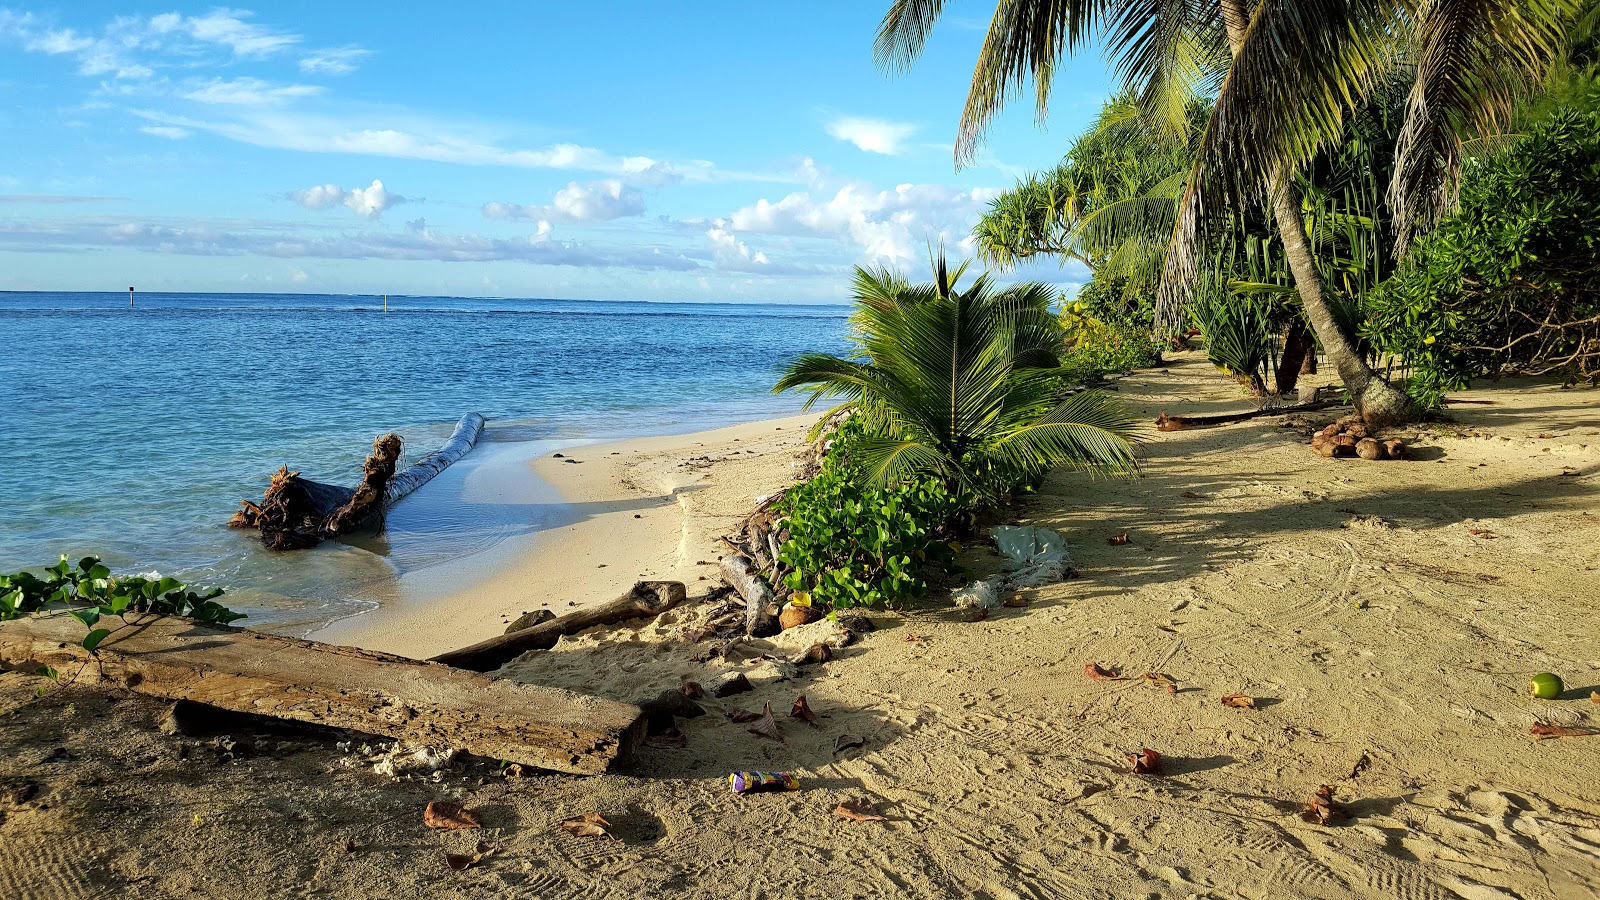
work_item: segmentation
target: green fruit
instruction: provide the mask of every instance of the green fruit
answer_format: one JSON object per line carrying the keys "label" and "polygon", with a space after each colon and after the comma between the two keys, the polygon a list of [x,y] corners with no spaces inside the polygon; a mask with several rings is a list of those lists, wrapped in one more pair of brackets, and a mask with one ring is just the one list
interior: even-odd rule
{"label": "green fruit", "polygon": [[1531,695],[1536,698],[1549,700],[1558,698],[1564,692],[1564,685],[1560,677],[1551,673],[1539,673],[1532,677],[1529,683],[1529,690]]}

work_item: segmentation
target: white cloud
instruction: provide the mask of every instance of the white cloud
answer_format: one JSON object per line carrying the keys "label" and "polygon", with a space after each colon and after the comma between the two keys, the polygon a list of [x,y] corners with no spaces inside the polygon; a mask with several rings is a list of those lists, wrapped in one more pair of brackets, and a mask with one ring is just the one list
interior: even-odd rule
{"label": "white cloud", "polygon": [[311,52],[299,61],[299,70],[305,73],[337,75],[348,74],[356,69],[360,61],[370,55],[371,51],[358,47],[348,46],[337,48],[327,48]]}
{"label": "white cloud", "polygon": [[886,155],[896,155],[901,151],[903,142],[914,134],[919,128],[914,124],[859,117],[842,117],[826,123],[825,128],[828,134],[836,139],[848,142],[867,152]]}
{"label": "white cloud", "polygon": [[253,14],[246,11],[219,9],[195,17],[170,12],[150,17],[116,16],[95,32],[46,27],[33,15],[8,13],[0,17],[0,36],[19,41],[26,51],[77,58],[79,74],[135,81],[152,78],[159,67],[190,68],[208,63],[228,63],[238,59],[262,59],[282,53],[303,42],[301,35],[247,21]]}
{"label": "white cloud", "polygon": [[375,230],[334,236],[307,236],[272,223],[94,219],[30,221],[4,217],[0,222],[0,251],[71,252],[115,247],[149,252],[202,256],[257,256],[280,259],[378,259],[396,261],[476,262],[512,261],[538,265],[646,271],[704,271],[707,263],[682,253],[656,247],[625,246],[617,248],[553,241],[544,227],[534,234],[503,239],[469,234],[449,235],[425,226],[393,232]]}
{"label": "white cloud", "polygon": [[153,17],[149,23],[150,29],[158,33],[183,32],[198,41],[229,47],[235,55],[245,57],[266,57],[285,50],[301,42],[301,36],[245,22],[253,13],[238,10],[218,9],[201,16],[185,17],[170,13]]}
{"label": "white cloud", "polygon": [[735,235],[721,227],[712,227],[706,231],[706,236],[711,240],[715,259],[725,268],[738,266],[743,263],[764,266],[769,264],[769,260],[765,253],[758,251],[752,253],[746,243],[738,239]]}
{"label": "white cloud", "polygon": [[180,140],[191,136],[192,132],[187,129],[171,126],[150,125],[152,126],[142,126],[139,130],[145,134],[175,140]]}
{"label": "white cloud", "polygon": [[959,240],[968,234],[990,199],[1001,193],[997,188],[964,189],[934,184],[903,184],[889,190],[877,190],[863,184],[847,184],[830,197],[815,197],[809,192],[794,192],[775,202],[762,199],[712,223],[735,233],[760,233],[792,237],[841,240],[856,247],[863,260],[905,265],[920,259],[928,242]]}
{"label": "white cloud", "polygon": [[643,194],[639,189],[615,178],[581,184],[573,181],[556,193],[551,204],[544,206],[529,206],[499,202],[489,202],[481,210],[486,217],[500,219],[552,219],[576,222],[594,222],[641,215],[645,210]]}
{"label": "white cloud", "polygon": [[379,218],[381,214],[394,206],[407,202],[405,197],[389,192],[380,180],[374,179],[368,187],[345,190],[331,183],[293,191],[286,196],[306,209],[325,209],[342,205],[362,216],[373,219]]}
{"label": "white cloud", "polygon": [[297,84],[277,84],[253,77],[243,77],[232,79],[214,78],[182,95],[187,99],[206,104],[253,106],[277,105],[293,99],[314,96],[324,91],[320,86]]}

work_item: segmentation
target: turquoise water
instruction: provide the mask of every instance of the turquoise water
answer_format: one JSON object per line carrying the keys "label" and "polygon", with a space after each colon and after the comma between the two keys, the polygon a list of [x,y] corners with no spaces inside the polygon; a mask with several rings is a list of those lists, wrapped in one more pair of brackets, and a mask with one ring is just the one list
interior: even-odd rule
{"label": "turquoise water", "polygon": [[442,442],[463,412],[476,411],[490,419],[483,444],[460,465],[520,472],[520,461],[557,445],[596,439],[689,431],[795,412],[801,400],[769,394],[777,371],[795,353],[844,347],[845,311],[842,307],[389,297],[387,314],[376,296],[141,294],[130,311],[126,294],[0,293],[0,572],[95,553],[119,570],[153,571],[228,589],[230,604],[251,613],[251,624],[306,623],[335,618],[371,602],[388,578],[561,521],[557,503],[469,504],[447,502],[465,475],[439,481],[398,505],[383,536],[296,554],[267,554],[249,535],[223,527],[241,499],[258,499],[272,471],[285,464],[316,480],[354,484],[373,436],[393,430],[407,438],[407,457],[418,458]]}

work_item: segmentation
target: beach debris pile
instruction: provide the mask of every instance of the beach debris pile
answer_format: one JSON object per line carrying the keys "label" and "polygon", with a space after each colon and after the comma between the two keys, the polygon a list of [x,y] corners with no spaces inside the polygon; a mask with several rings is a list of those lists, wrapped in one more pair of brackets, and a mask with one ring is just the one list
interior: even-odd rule
{"label": "beach debris pile", "polygon": [[1404,442],[1398,438],[1383,440],[1357,416],[1348,416],[1326,426],[1314,434],[1311,440],[1312,449],[1324,458],[1355,457],[1370,461],[1381,460],[1397,460],[1405,458],[1406,448]]}
{"label": "beach debris pile", "polygon": [[1001,573],[990,578],[975,581],[955,591],[951,598],[956,608],[968,610],[974,620],[983,618],[991,610],[1004,606],[1026,605],[1017,590],[1057,583],[1076,576],[1076,572],[1071,568],[1064,538],[1056,531],[1035,526],[1001,525],[990,529],[990,536],[1004,560]]}

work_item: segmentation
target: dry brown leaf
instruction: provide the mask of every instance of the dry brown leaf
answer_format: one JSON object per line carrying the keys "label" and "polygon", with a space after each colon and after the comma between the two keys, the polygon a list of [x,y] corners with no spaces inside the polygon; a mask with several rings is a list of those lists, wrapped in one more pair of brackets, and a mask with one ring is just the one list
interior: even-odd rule
{"label": "dry brown leaf", "polygon": [[761,716],[750,723],[747,732],[760,737],[766,737],[781,742],[785,741],[775,719],[773,718],[770,701],[766,701]]}
{"label": "dry brown leaf", "polygon": [[612,824],[596,813],[587,813],[582,816],[562,821],[558,827],[577,837],[600,837],[613,838],[608,829]]}
{"label": "dry brown leaf", "polygon": [[1141,675],[1141,680],[1154,686],[1162,687],[1169,693],[1177,693],[1177,682],[1169,676],[1163,673],[1155,672],[1146,672]]}
{"label": "dry brown leaf", "polygon": [[1600,704],[1600,691],[1591,691],[1590,698],[1591,702],[1595,703]]}
{"label": "dry brown leaf", "polygon": [[867,797],[856,797],[841,803],[834,811],[837,815],[855,822],[885,821],[885,817],[875,814],[876,804]]}
{"label": "dry brown leaf", "polygon": [[907,636],[904,638],[905,642],[922,643],[926,640],[922,635],[913,634]]}
{"label": "dry brown leaf", "polygon": [[687,747],[687,735],[679,729],[673,728],[660,734],[647,737],[644,742],[647,746],[666,749],[679,749]]}
{"label": "dry brown leaf", "polygon": [[810,724],[815,724],[817,721],[817,716],[809,707],[806,696],[802,694],[795,700],[789,713],[789,717],[803,720]]}
{"label": "dry brown leaf", "polygon": [[1315,824],[1326,825],[1330,820],[1339,815],[1340,810],[1333,798],[1333,788],[1328,785],[1323,785],[1318,788],[1311,801],[1303,809],[1300,815],[1303,820]]}
{"label": "dry brown leaf", "polygon": [[1011,597],[1003,601],[1003,606],[1010,608],[1020,608],[1025,607],[1030,604],[1031,600],[1020,593],[1016,593]]}
{"label": "dry brown leaf", "polygon": [[737,706],[733,706],[724,708],[724,715],[731,721],[737,723],[741,723],[754,721],[760,718],[761,714],[752,712]]}
{"label": "dry brown leaf", "polygon": [[1091,679],[1099,681],[1108,680],[1123,680],[1123,677],[1114,669],[1103,668],[1096,663],[1090,663],[1085,665],[1084,670],[1085,675]]}
{"label": "dry brown leaf", "polygon": [[1201,495],[1191,491],[1183,491],[1179,496],[1186,499],[1199,499]]}
{"label": "dry brown leaf", "polygon": [[513,763],[506,766],[503,770],[503,776],[510,778],[518,778],[525,777],[528,773],[527,768],[520,764]]}
{"label": "dry brown leaf", "polygon": [[1159,774],[1160,765],[1162,757],[1158,752],[1148,748],[1141,748],[1140,752],[1128,755],[1131,771],[1135,774]]}
{"label": "dry brown leaf", "polygon": [[699,699],[704,697],[705,692],[703,687],[698,682],[688,681],[679,686],[679,690],[686,698],[693,699]]}
{"label": "dry brown leaf", "polygon": [[1239,694],[1230,694],[1222,697],[1220,701],[1223,705],[1234,708],[1249,709],[1253,709],[1257,707],[1253,698],[1247,695]]}
{"label": "dry brown leaf", "polygon": [[1113,546],[1129,544],[1130,539],[1127,532],[1123,532],[1108,539],[1108,543]]}
{"label": "dry brown leaf", "polygon": [[847,749],[864,747],[865,742],[865,738],[860,736],[847,734],[840,734],[834,739],[832,751],[835,755]]}
{"label": "dry brown leaf", "polygon": [[1537,738],[1541,739],[1559,737],[1571,737],[1600,735],[1600,730],[1588,728],[1577,728],[1562,726],[1547,725],[1542,723],[1531,726],[1530,733]]}
{"label": "dry brown leaf", "polygon": [[1487,529],[1467,528],[1469,534],[1487,539],[1495,539],[1499,537]]}
{"label": "dry brown leaf", "polygon": [[482,854],[474,855],[451,853],[446,853],[445,857],[448,867],[453,870],[460,871],[474,866],[483,858]]}
{"label": "dry brown leaf", "polygon": [[445,801],[428,802],[424,812],[424,824],[430,828],[442,830],[468,829],[481,827],[481,822],[477,816],[457,803]]}

